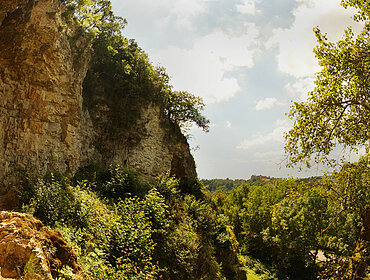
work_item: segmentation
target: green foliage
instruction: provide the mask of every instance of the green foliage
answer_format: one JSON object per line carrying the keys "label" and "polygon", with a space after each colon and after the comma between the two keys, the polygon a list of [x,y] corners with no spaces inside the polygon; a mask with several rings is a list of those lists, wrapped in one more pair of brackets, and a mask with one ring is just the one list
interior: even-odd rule
{"label": "green foliage", "polygon": [[[219,218],[210,204],[202,198],[179,191],[180,182],[167,174],[158,177],[156,183],[150,186],[139,181],[139,174],[131,170],[122,169],[118,166],[107,169],[96,166],[89,166],[78,172],[73,180],[60,176],[51,175],[41,179],[31,181],[23,191],[24,209],[31,212],[45,223],[62,232],[63,236],[79,255],[79,263],[85,268],[83,279],[210,279],[224,279],[223,276],[229,276],[233,279],[245,279],[245,274],[239,268],[237,242],[225,219]],[[82,279],[66,266],[60,272],[59,279]]]}
{"label": "green foliage", "polygon": [[[349,265],[350,256],[355,247],[361,227],[360,216],[350,211],[337,212],[337,207],[331,202],[331,196],[338,195],[334,190],[326,188],[326,180],[334,180],[335,176],[318,180],[314,179],[306,180],[286,180],[276,179],[261,185],[253,185],[254,182],[245,183],[227,193],[217,192],[211,194],[212,201],[221,213],[218,217],[220,222],[218,226],[220,230],[217,237],[218,242],[226,244],[232,240],[224,234],[223,227],[231,227],[235,233],[242,254],[248,259],[256,259],[258,264],[247,262],[246,267],[259,275],[265,275],[266,279],[273,279],[277,277],[281,279],[331,279],[336,275],[340,279],[344,274]],[[344,269],[337,269],[340,263]],[[259,265],[266,267],[259,271]]]}
{"label": "green foliage", "polygon": [[345,8],[349,7],[353,7],[357,9],[358,9],[358,11],[354,18],[357,22],[364,21],[368,21],[370,17],[370,4],[368,1],[360,0],[342,0],[341,3]]}
{"label": "green foliage", "polygon": [[92,50],[91,64],[83,86],[84,101],[89,105],[102,102],[95,99],[100,93],[109,97],[104,100],[110,108],[112,113],[111,117],[117,127],[127,127],[139,116],[142,105],[151,101],[159,102],[171,121],[182,126],[186,123],[193,122],[205,130],[208,130],[209,121],[201,115],[204,105],[201,99],[185,92],[173,92],[169,83],[169,77],[163,67],[159,68],[154,67],[147,56],[138,46],[134,40],[129,40],[121,35],[121,30],[126,24],[125,20],[114,15],[109,0],[63,0],[64,8],[64,21],[68,24],[75,20],[79,25],[82,31],[78,36],[86,37],[92,45]]}
{"label": "green foliage", "polygon": [[204,199],[204,195],[203,191],[204,187],[200,180],[196,178],[195,179],[191,178],[187,178],[189,179],[183,179],[179,181],[178,189],[179,187],[179,189],[182,193],[194,195],[196,198],[200,199]]}
{"label": "green foliage", "polygon": [[204,185],[206,188],[207,189],[212,192],[217,191],[224,191],[226,192],[231,190],[239,186],[244,183],[246,183],[249,181],[247,180],[238,179],[234,180],[230,179],[226,178],[228,179],[205,179],[201,180]]}
{"label": "green foliage", "polygon": [[187,215],[176,227],[171,233],[168,239],[168,246],[174,254],[174,259],[173,259],[176,263],[175,269],[172,273],[174,277],[181,279],[184,275],[194,275],[197,266],[197,262],[199,254],[200,248],[200,241],[195,228],[193,219],[192,221]]}
{"label": "green foliage", "polygon": [[[363,228],[360,232],[356,231],[358,240],[349,265],[347,256],[341,257],[348,252],[348,248],[343,248],[343,240],[335,239],[339,244],[336,250],[341,251],[331,267],[341,265],[346,268],[334,273],[332,269],[323,269],[333,273],[337,279],[362,279],[367,277],[367,268],[369,261],[368,251],[370,247],[370,209],[369,168],[370,110],[369,98],[370,94],[369,80],[370,66],[370,7],[368,1],[354,0],[342,0],[343,7],[356,7],[358,11],[354,18],[357,22],[363,22],[363,28],[361,33],[355,36],[350,27],[346,30],[343,38],[335,43],[329,42],[325,34],[322,34],[318,27],[314,29],[317,38],[318,44],[314,51],[322,69],[316,76],[316,87],[310,94],[307,102],[295,103],[292,108],[289,116],[295,120],[293,128],[287,133],[285,149],[288,155],[288,167],[301,162],[309,166],[313,156],[316,161],[322,161],[328,163],[337,163],[329,159],[330,153],[337,144],[356,151],[360,147],[366,147],[366,155],[357,163],[343,163],[340,171],[325,179],[322,186],[327,192],[329,199],[330,206],[336,214],[336,218],[332,221],[328,228],[332,227],[340,219],[343,214],[352,215],[352,219],[344,219],[354,225],[360,216]],[[352,243],[349,247],[353,248],[353,231],[350,238]]]}
{"label": "green foliage", "polygon": [[168,231],[170,226],[169,207],[166,203],[165,198],[158,191],[155,187],[151,188],[145,197],[144,204],[143,206],[147,217],[151,223],[153,230],[153,235],[154,233],[158,239],[166,235]]}
{"label": "green foliage", "polygon": [[246,267],[248,267],[247,272],[248,270],[248,278],[246,279],[267,280],[275,280],[279,279],[271,268],[267,267],[267,266],[256,259],[252,258],[248,256],[243,256],[244,264],[245,262]]}
{"label": "green foliage", "polygon": [[21,202],[25,205],[24,208],[28,212],[38,217],[48,225],[52,226],[59,222],[73,221],[73,223],[77,225],[82,224],[85,222],[81,215],[81,211],[79,203],[75,199],[68,179],[63,177],[58,178],[53,173],[51,175],[41,179],[41,178],[34,182],[33,185],[23,189],[20,195]]}
{"label": "green foliage", "polygon": [[180,127],[186,127],[190,122],[194,122],[197,126],[201,128],[208,133],[209,129],[209,125],[210,121],[201,115],[201,110],[202,111],[205,105],[200,97],[195,96],[185,91],[167,91],[167,94],[164,99],[166,112],[170,120],[180,125]]}
{"label": "green foliage", "polygon": [[90,189],[94,190],[103,197],[108,198],[115,202],[119,199],[123,199],[130,196],[135,195],[143,198],[150,188],[149,184],[142,181],[140,173],[130,168],[121,168],[118,164],[117,166],[111,165],[108,169],[94,164],[79,169],[74,176],[75,183],[83,183],[88,185]]}
{"label": "green foliage", "polygon": [[272,225],[269,230],[268,234],[274,247],[278,247],[277,254],[277,264],[281,269],[284,274],[289,275],[294,278],[305,279],[313,279],[315,275],[317,256],[319,248],[325,248],[321,238],[322,231],[328,226],[329,214],[327,210],[327,201],[315,191],[307,191],[297,197],[284,199],[276,208],[272,220]]}
{"label": "green foliage", "polygon": [[120,219],[112,226],[112,235],[109,242],[109,256],[108,260],[112,263],[116,263],[116,260],[123,257],[135,262],[140,267],[151,260],[151,255],[154,249],[154,243],[151,238],[152,226],[144,210],[144,202],[137,198],[127,198],[119,202],[115,209]]}
{"label": "green foliage", "polygon": [[109,117],[112,121],[114,129],[129,128],[140,115],[141,108],[153,101],[161,106],[163,114],[167,116],[170,121],[184,128],[193,122],[207,132],[209,128],[209,121],[201,113],[204,107],[202,99],[186,92],[175,92],[169,82],[169,77],[163,67],[155,68],[144,51],[140,49],[134,40],[129,40],[120,33],[125,24],[125,20],[113,14],[110,0],[63,0],[65,12],[63,14],[64,21],[68,24],[74,22],[78,24],[81,32],[74,36],[88,39],[86,45],[91,44],[92,49],[90,66],[83,84],[83,96],[85,104],[92,109],[96,105],[106,104],[110,110]]}
{"label": "green foliage", "polygon": [[94,40],[92,45],[93,49],[92,57],[90,66],[83,84],[83,96],[85,104],[92,109],[97,104],[106,104],[110,109],[110,118],[113,124],[118,128],[124,127],[129,128],[139,116],[141,107],[156,96],[155,91],[157,91],[152,81],[152,77],[156,76],[156,72],[151,65],[147,56],[138,46],[134,40],[129,40],[120,35],[111,36],[111,34],[102,34]]}
{"label": "green foliage", "polygon": [[206,131],[209,129],[209,121],[201,113],[204,107],[202,99],[186,92],[174,92],[169,84],[169,79],[163,68],[154,68],[151,63],[147,55],[140,49],[135,41],[127,39],[120,35],[112,36],[102,35],[93,42],[93,55],[91,65],[84,82],[84,99],[86,99],[87,104],[97,102],[96,98],[97,94],[102,94],[108,96],[103,100],[111,109],[112,117],[118,126],[128,126],[135,121],[138,117],[143,104],[147,104],[151,101],[159,103],[163,109],[163,113],[167,116],[170,121],[177,124],[181,127],[194,123]]}
{"label": "green foliage", "polygon": [[124,170],[118,166],[111,166],[105,176],[106,177],[106,181],[99,184],[95,185],[96,190],[100,192],[104,197],[110,198],[116,200],[120,198],[122,199],[133,194],[137,195],[142,197],[147,191],[149,187],[148,185],[140,181],[140,174],[134,170],[125,168]]}
{"label": "green foliage", "polygon": [[[80,263],[84,266],[87,279],[183,279],[245,279],[246,270],[252,271],[262,279],[312,279],[316,277],[323,279],[342,279],[351,265],[350,257],[355,247],[361,225],[361,215],[350,210],[351,205],[363,203],[363,210],[367,210],[368,162],[363,158],[359,163],[346,165],[337,175],[318,180],[294,181],[276,179],[261,185],[243,184],[226,193],[220,192],[209,193],[200,198],[179,191],[179,181],[167,174],[160,176],[152,186],[136,187],[138,174],[118,167],[102,168],[88,168],[78,173],[78,182],[61,176],[52,175],[35,181],[29,185],[24,194],[25,209],[32,210],[35,216],[59,230],[80,256]],[[70,269],[66,268],[61,271],[60,279],[79,279]],[[339,194],[344,194],[341,203],[344,209],[338,216],[335,203]],[[327,258],[323,261],[318,260],[319,253]],[[347,184],[352,188],[344,196]],[[239,255],[240,250],[249,257]]]}
{"label": "green foliage", "polygon": [[340,171],[333,172],[332,176],[328,177],[323,183],[332,204],[344,211],[356,211],[364,220],[366,217],[366,212],[370,205],[370,154],[367,154],[360,158],[359,162],[349,163],[345,163],[342,167]]}
{"label": "green foliage", "polygon": [[213,221],[214,221],[212,210],[208,204],[204,201],[200,200],[197,200],[194,196],[188,195],[187,194],[184,198],[186,209],[189,215],[195,223],[195,226],[198,231],[207,231],[212,230],[210,229],[214,227]]}
{"label": "green foliage", "polygon": [[73,188],[76,199],[80,202],[82,211],[85,217],[87,222],[84,227],[80,228],[73,227],[60,223],[57,225],[57,229],[61,231],[64,236],[80,255],[80,263],[84,266],[87,279],[156,279],[158,272],[158,268],[153,262],[150,255],[154,245],[150,235],[151,231],[150,223],[144,213],[143,208],[144,202],[138,198],[127,198],[114,207],[109,206],[108,202],[101,199],[85,185],[82,187],[77,186]]}
{"label": "green foliage", "polygon": [[365,1],[341,1],[346,6],[353,6],[359,9],[359,14],[354,18],[365,21],[361,34],[355,36],[351,29],[346,30],[344,38],[333,44],[327,40],[326,35],[322,34],[318,28],[314,29],[319,44],[314,51],[322,69],[316,76],[315,89],[311,92],[307,101],[300,103],[294,103],[289,116],[295,120],[294,127],[287,133],[285,149],[289,157],[289,166],[302,162],[309,166],[313,154],[315,160],[322,160],[330,163],[328,156],[337,143],[354,148],[359,145],[366,145],[370,137],[369,101],[370,91],[369,83],[370,63],[370,39],[369,4]]}
{"label": "green foliage", "polygon": [[162,174],[156,178],[156,187],[160,193],[162,195],[168,200],[174,199],[178,197],[179,193],[178,187],[179,183],[179,180],[174,177],[171,177],[167,171],[166,173]]}
{"label": "green foliage", "polygon": [[111,5],[111,2],[108,0],[62,0],[64,7],[63,17],[67,24],[68,23],[72,22],[73,18],[77,18],[77,22],[84,31],[89,37],[94,38],[102,34],[108,34],[112,35],[119,34],[121,29],[125,26],[126,20],[120,17],[114,16]]}
{"label": "green foliage", "polygon": [[343,250],[345,254],[349,251],[352,253],[350,265],[344,278],[349,279],[356,277],[364,277],[369,261],[368,251],[370,246],[370,235],[369,231],[370,217],[370,170],[369,159],[370,155],[366,154],[357,162],[344,164],[339,172],[334,172],[333,176],[324,183],[331,203],[339,213],[345,212],[353,215],[352,219],[346,221],[346,229],[352,228],[354,223],[362,224],[361,231],[357,229],[356,234],[349,235],[347,239],[356,241],[356,247],[344,248],[340,247],[339,250]]}

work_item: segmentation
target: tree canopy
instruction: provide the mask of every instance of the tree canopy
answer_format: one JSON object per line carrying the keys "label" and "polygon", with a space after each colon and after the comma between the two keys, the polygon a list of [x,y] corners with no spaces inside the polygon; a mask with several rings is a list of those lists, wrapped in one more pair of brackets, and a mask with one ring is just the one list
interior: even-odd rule
{"label": "tree canopy", "polygon": [[335,43],[329,42],[325,34],[322,34],[319,28],[314,28],[318,43],[314,51],[322,69],[316,74],[315,89],[310,93],[307,102],[294,103],[290,112],[290,116],[294,121],[294,126],[286,135],[286,141],[285,148],[288,155],[288,167],[303,161],[309,167],[312,160],[328,163],[334,163],[334,160],[330,159],[330,152],[339,144],[347,148],[356,149],[360,147],[366,147],[366,155],[362,157],[358,163],[344,163],[339,172],[335,172],[329,177],[324,186],[333,199],[329,200],[336,209],[338,217],[341,212],[356,213],[361,217],[362,229],[357,241],[356,248],[352,254],[351,260],[347,274],[343,279],[365,279],[370,258],[368,254],[370,247],[370,186],[369,182],[370,168],[369,159],[370,129],[370,3],[365,0],[343,0],[342,4],[345,8],[354,7],[358,9],[357,14],[353,17],[355,21],[363,23],[363,28],[360,34],[355,35],[351,28],[347,29],[342,39]]}
{"label": "tree canopy", "polygon": [[190,121],[194,122],[197,126],[201,128],[208,133],[209,129],[209,120],[204,117],[201,113],[205,105],[200,97],[195,96],[185,91],[171,91],[168,95],[165,102],[166,110],[169,117],[173,122],[177,123],[181,126],[186,126]]}
{"label": "tree canopy", "polygon": [[64,18],[70,21],[75,18],[79,24],[84,30],[87,33],[92,36],[92,38],[96,37],[100,34],[118,35],[121,33],[121,29],[127,24],[127,21],[121,17],[114,15],[111,4],[110,0],[61,0],[64,5],[64,12],[63,14]]}
{"label": "tree canopy", "polygon": [[308,101],[299,103],[295,102],[291,109],[289,116],[294,120],[294,126],[286,135],[286,142],[285,149],[289,158],[288,167],[300,162],[304,162],[308,167],[312,159],[319,161],[330,162],[328,155],[337,144],[353,148],[368,145],[370,137],[370,36],[370,5],[367,1],[355,0],[341,1],[344,7],[352,6],[360,11],[353,17],[356,21],[365,23],[362,32],[356,36],[350,27],[346,30],[343,38],[335,43],[329,42],[325,34],[322,34],[318,27],[314,29],[318,44],[314,51],[322,70],[316,74],[315,89],[309,93]]}

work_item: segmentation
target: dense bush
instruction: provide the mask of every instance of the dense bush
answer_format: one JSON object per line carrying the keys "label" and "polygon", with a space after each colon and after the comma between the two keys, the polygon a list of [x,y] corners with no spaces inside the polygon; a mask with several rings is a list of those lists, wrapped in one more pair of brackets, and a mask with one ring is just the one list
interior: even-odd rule
{"label": "dense bush", "polygon": [[68,222],[74,225],[84,225],[86,222],[81,212],[81,204],[76,200],[72,189],[67,178],[55,176],[53,173],[44,178],[40,178],[34,182],[28,182],[31,184],[24,188],[20,194],[20,198],[23,204],[25,204],[24,208],[29,212],[39,218],[48,225],[53,226],[57,223],[61,223]]}
{"label": "dense bush", "polygon": [[[24,210],[31,213],[48,225],[62,232],[67,240],[75,249],[85,270],[84,275],[88,279],[176,279],[245,279],[246,271],[263,279],[340,279],[346,275],[361,227],[360,214],[349,211],[340,211],[330,198],[340,189],[326,188],[325,184],[335,179],[331,178],[314,181],[275,180],[258,185],[245,183],[228,192],[203,193],[203,185],[199,185],[200,195],[196,196],[180,189],[180,182],[167,174],[158,177],[156,182],[151,184],[142,183],[137,172],[116,167],[104,168],[91,166],[78,172],[73,180],[59,175],[51,175],[35,180],[30,180],[21,193]],[[73,272],[65,268],[61,273],[62,279],[74,279]]]}
{"label": "dense bush", "polygon": [[[60,176],[52,175],[32,181],[23,190],[23,210],[31,213],[48,225],[62,232],[65,239],[72,245],[79,256],[79,262],[85,269],[83,279],[206,279],[223,279],[223,275],[238,275],[239,267],[237,258],[229,258],[230,253],[218,254],[220,244],[218,236],[230,240],[226,225],[217,220],[217,214],[209,203],[190,194],[182,193],[179,189],[179,181],[167,174],[158,177],[157,182],[151,185],[142,183],[137,172],[116,167],[104,168],[91,166],[78,172],[73,180]],[[80,279],[65,267],[60,274],[60,279]],[[223,252],[232,252],[237,257],[237,252],[231,241],[222,243]],[[241,276],[234,279],[246,279],[239,272]]]}

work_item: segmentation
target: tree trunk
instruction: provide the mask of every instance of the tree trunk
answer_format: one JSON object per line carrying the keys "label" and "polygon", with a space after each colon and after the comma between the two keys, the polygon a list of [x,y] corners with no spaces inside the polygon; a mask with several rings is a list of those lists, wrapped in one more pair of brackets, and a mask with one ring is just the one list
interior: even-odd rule
{"label": "tree trunk", "polygon": [[353,255],[351,259],[350,269],[351,271],[351,280],[361,280],[366,279],[366,272],[368,264],[370,260],[370,207],[368,207],[365,212],[362,216],[362,227],[360,235]]}

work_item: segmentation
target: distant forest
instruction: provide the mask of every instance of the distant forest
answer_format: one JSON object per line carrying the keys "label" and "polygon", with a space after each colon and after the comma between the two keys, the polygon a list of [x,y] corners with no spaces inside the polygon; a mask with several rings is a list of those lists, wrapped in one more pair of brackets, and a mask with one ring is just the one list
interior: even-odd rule
{"label": "distant forest", "polygon": [[[205,188],[211,192],[219,191],[223,192],[227,192],[244,184],[252,186],[256,185],[256,186],[260,185],[261,186],[268,183],[273,182],[280,179],[262,175],[252,175],[250,179],[228,179],[230,178],[222,179],[203,179],[200,181],[204,184]],[[312,177],[296,179],[297,182],[314,182],[323,178],[319,176]]]}

